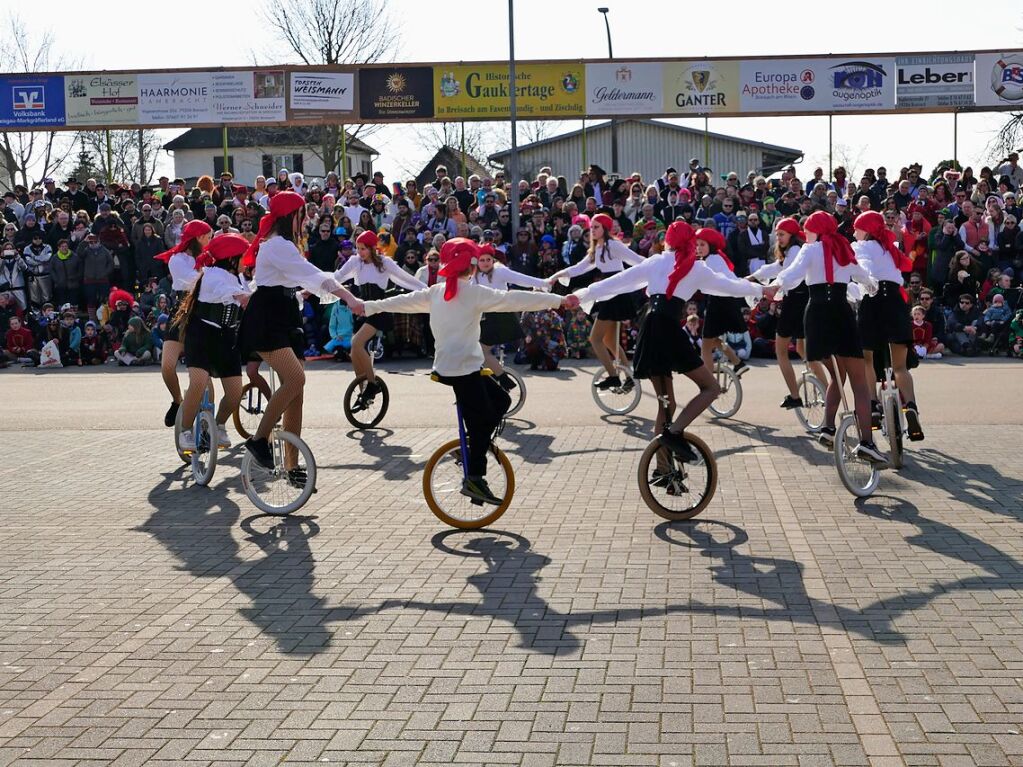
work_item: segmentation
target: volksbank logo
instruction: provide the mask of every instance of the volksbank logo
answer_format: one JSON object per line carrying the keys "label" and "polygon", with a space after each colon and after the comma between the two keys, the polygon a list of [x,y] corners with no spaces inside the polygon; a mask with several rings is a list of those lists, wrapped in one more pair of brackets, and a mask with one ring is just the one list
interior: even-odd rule
{"label": "volksbank logo", "polygon": [[14,113],[25,113],[42,112],[46,110],[45,87],[41,84],[20,84],[12,87],[12,105]]}

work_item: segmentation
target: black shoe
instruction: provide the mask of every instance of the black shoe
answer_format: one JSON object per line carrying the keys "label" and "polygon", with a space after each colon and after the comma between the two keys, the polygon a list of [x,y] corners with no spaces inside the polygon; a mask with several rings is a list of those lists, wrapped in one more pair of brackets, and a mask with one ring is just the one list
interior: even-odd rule
{"label": "black shoe", "polygon": [[609,376],[594,385],[596,389],[604,391],[614,388],[620,388],[622,385],[621,381],[618,375],[612,375],[614,376]]}
{"label": "black shoe", "polygon": [[907,435],[911,441],[920,441],[924,439],[924,435],[920,421],[916,403],[911,401],[907,403],[904,411],[907,423]]}
{"label": "black shoe", "polygon": [[655,471],[649,483],[651,487],[668,487],[671,483],[673,472],[671,471]]}
{"label": "black shoe", "polygon": [[887,458],[879,449],[873,441],[861,441],[855,451],[857,456],[862,458],[871,463],[878,464],[887,464]]}
{"label": "black shoe", "polygon": [[676,433],[666,429],[661,433],[660,438],[661,444],[668,448],[681,460],[685,463],[692,463],[698,461],[698,456],[691,446],[682,434]]}
{"label": "black shoe", "polygon": [[307,482],[307,473],[305,469],[299,468],[296,468],[287,470],[288,483],[299,489],[304,489]]}
{"label": "black shoe", "polygon": [[494,495],[484,477],[467,477],[463,480],[461,494],[470,498],[474,504],[487,503],[497,506],[502,504],[503,500]]}
{"label": "black shoe", "polygon": [[498,376],[497,377],[497,383],[507,392],[517,388],[517,384],[512,376],[509,373],[505,372]]}
{"label": "black shoe", "polygon": [[836,431],[835,427],[822,427],[818,435],[818,439],[819,443],[829,448],[834,446]]}
{"label": "black shoe", "polygon": [[743,375],[749,370],[749,366],[744,362],[740,360],[739,365],[733,366],[733,372],[737,377],[741,377]]}
{"label": "black shoe", "polygon": [[173,427],[175,424],[177,413],[181,404],[173,401],[165,415],[164,423],[166,427]]}
{"label": "black shoe", "polygon": [[275,468],[273,456],[267,439],[258,439],[253,437],[246,440],[245,445],[246,449],[251,453],[253,457],[263,468],[271,470]]}
{"label": "black shoe", "polygon": [[871,400],[871,425],[872,429],[879,429],[882,427],[883,413],[881,403],[875,400]]}
{"label": "black shoe", "polygon": [[784,409],[794,409],[803,407],[803,403],[802,399],[797,397],[795,398],[787,394],[780,407]]}
{"label": "black shoe", "polygon": [[622,390],[625,394],[631,392],[635,385],[634,379],[630,376],[628,376],[622,385]]}
{"label": "black shoe", "polygon": [[368,382],[361,393],[361,397],[365,404],[368,406],[373,400],[383,389],[375,379],[374,381]]}

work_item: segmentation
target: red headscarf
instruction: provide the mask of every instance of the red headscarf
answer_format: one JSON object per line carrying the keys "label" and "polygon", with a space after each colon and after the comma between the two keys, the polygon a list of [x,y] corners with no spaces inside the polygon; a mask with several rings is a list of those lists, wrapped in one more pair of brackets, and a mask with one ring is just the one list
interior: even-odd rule
{"label": "red headscarf", "polygon": [[683,221],[676,221],[669,226],[665,235],[665,243],[667,247],[674,251],[675,265],[669,276],[666,294],[670,298],[679,282],[685,278],[691,270],[696,262],[695,249],[695,234],[693,228],[687,223]]}
{"label": "red headscarf", "polygon": [[303,207],[305,203],[304,197],[294,192],[288,191],[276,194],[270,200],[268,213],[261,218],[257,235],[248,248],[242,261],[244,267],[254,267],[261,242],[268,236],[273,225],[278,219],[292,214]]}
{"label": "red headscarf", "polygon": [[452,300],[457,294],[459,276],[477,262],[480,250],[476,243],[466,238],[457,237],[445,242],[441,249],[440,257],[442,266],[439,271],[439,275],[445,277],[446,283],[444,298],[446,302]]}
{"label": "red headscarf", "polygon": [[191,242],[208,233],[212,232],[212,228],[208,223],[198,220],[194,220],[184,224],[180,241],[174,247],[153,257],[166,263],[174,255],[186,251]]}
{"label": "red headscarf", "polygon": [[805,240],[805,234],[802,229],[801,229],[797,220],[793,218],[785,218],[778,222],[776,229],[778,231],[783,231],[789,233],[791,236],[800,238]]}
{"label": "red headscarf", "polygon": [[834,264],[845,266],[856,263],[855,255],[848,241],[838,233],[836,220],[832,215],[824,211],[817,211],[809,216],[804,225],[804,229],[817,234],[824,250],[826,282],[831,285],[834,281]]}
{"label": "red headscarf", "polygon": [[605,230],[605,239],[610,239],[612,235],[613,220],[609,215],[602,213],[593,216],[590,220],[591,224],[598,224]]}
{"label": "red headscarf", "polygon": [[196,270],[212,265],[218,261],[239,257],[249,248],[249,242],[242,235],[235,233],[230,233],[215,236],[196,259],[195,266]]}
{"label": "red headscarf", "polygon": [[712,252],[715,252],[724,260],[730,271],[734,272],[734,265],[727,256],[725,239],[721,233],[715,229],[705,228],[701,228],[695,231],[695,238],[702,240],[710,246]]}
{"label": "red headscarf", "polygon": [[356,239],[356,243],[364,245],[369,248],[371,252],[374,251],[378,243],[379,239],[375,232],[368,230],[361,233]]}
{"label": "red headscarf", "polygon": [[478,247],[481,255],[486,254],[496,258],[496,250],[491,243],[486,243]]}
{"label": "red headscarf", "polygon": [[883,215],[875,211],[868,211],[858,215],[854,222],[854,228],[865,232],[880,244],[891,256],[895,265],[900,272],[912,272],[913,262],[897,247],[895,233],[887,228]]}

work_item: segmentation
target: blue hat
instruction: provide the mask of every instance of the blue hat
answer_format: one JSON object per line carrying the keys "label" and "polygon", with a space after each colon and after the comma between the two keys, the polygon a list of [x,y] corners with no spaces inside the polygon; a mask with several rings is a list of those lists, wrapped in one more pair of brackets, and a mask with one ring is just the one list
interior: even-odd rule
{"label": "blue hat", "polygon": [[555,237],[549,234],[546,234],[541,237],[541,243],[545,244],[554,245],[557,243]]}
{"label": "blue hat", "polygon": [[169,315],[165,313],[161,313],[157,318],[157,324],[165,323],[169,321]]}

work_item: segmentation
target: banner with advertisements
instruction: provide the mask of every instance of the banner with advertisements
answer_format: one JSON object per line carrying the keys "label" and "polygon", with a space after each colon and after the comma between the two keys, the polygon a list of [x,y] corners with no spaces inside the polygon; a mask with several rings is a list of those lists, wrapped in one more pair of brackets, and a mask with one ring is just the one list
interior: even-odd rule
{"label": "banner with advertisements", "polygon": [[629,114],[654,114],[662,111],[664,93],[663,82],[663,65],[656,63],[615,63],[587,64],[585,68],[586,100],[586,113],[593,116]]}
{"label": "banner with advertisements", "polygon": [[[440,119],[481,119],[506,118],[510,116],[509,70],[507,65],[447,65],[434,67],[434,92],[435,116]],[[521,64],[516,67],[516,109],[518,117],[539,118],[579,117],[586,114],[585,67],[581,64]]]}
{"label": "banner with advertisements", "polygon": [[215,122],[229,123],[276,122],[285,120],[285,94],[286,82],[284,70],[267,71],[235,71],[210,73],[211,83],[210,95]]}
{"label": "banner with advertisements", "polygon": [[829,59],[768,59],[742,61],[740,67],[740,103],[743,112],[832,112],[870,110],[889,110],[895,108],[895,60],[891,58],[836,57]]}
{"label": "banner with advertisements", "polygon": [[1023,52],[976,54],[975,61],[975,106],[992,106],[1018,108],[1023,107]]}
{"label": "banner with advertisements", "polygon": [[663,111],[670,114],[695,114],[699,115],[739,111],[738,87],[739,81],[739,61],[716,61],[702,60],[693,62],[675,62],[663,64]]}
{"label": "banner with advertisements", "polygon": [[301,72],[291,71],[290,76],[290,110],[299,119],[305,119],[321,116],[336,116],[354,113],[355,104],[355,74],[351,72]]}
{"label": "banner with advertisements", "polygon": [[211,83],[208,73],[179,72],[175,73],[142,73],[138,77],[140,122],[146,125],[185,125],[214,123],[210,100]]}
{"label": "banner with advertisements", "polygon": [[360,70],[358,79],[360,114],[361,119],[375,120],[429,118],[434,117],[433,88],[433,68],[428,66],[416,67],[391,67]]}
{"label": "banner with advertisements", "polygon": [[974,54],[950,54],[943,55],[903,56],[896,59],[897,75],[896,88],[897,104],[899,108],[925,108],[972,107],[974,103]]}
{"label": "banner with advertisements", "polygon": [[0,77],[0,128],[29,131],[66,126],[64,86],[64,76],[7,75]]}
{"label": "banner with advertisements", "polygon": [[139,96],[137,76],[133,74],[110,75],[104,74],[82,74],[65,77],[65,109],[68,126],[132,125],[139,122],[138,108]]}

